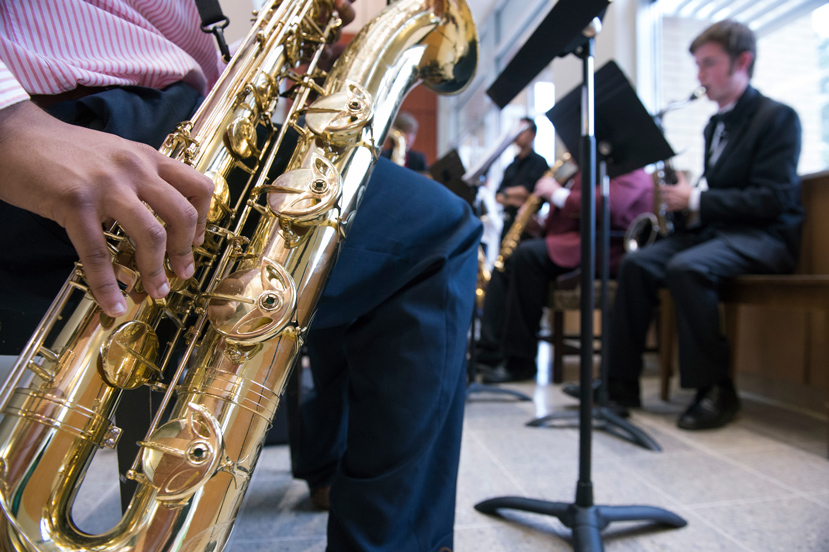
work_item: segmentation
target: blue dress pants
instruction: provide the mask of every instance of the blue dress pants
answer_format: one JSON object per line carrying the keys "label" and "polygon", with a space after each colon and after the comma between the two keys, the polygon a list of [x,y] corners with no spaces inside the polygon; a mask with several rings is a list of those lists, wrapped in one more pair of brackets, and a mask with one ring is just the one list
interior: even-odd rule
{"label": "blue dress pants", "polygon": [[315,389],[303,402],[299,439],[291,439],[295,477],[306,479],[311,487],[331,484],[331,505],[328,529],[328,546],[331,551],[436,551],[452,547],[455,494],[465,393],[465,359],[468,327],[471,319],[477,271],[477,250],[481,227],[467,205],[438,183],[380,159],[322,300],[307,340]]}

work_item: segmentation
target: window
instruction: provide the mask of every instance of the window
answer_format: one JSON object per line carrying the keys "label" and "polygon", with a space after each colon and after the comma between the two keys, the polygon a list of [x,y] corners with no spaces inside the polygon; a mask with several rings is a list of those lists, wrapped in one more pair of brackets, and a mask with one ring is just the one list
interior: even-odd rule
{"label": "window", "polygon": [[[798,112],[803,129],[802,140],[803,145],[798,170],[802,175],[825,170],[829,165],[829,7],[825,1],[801,0],[659,0],[655,5],[661,16],[656,18],[661,32],[655,33],[661,53],[656,88],[663,105],[688,97],[697,85],[696,67],[687,48],[696,35],[713,22],[728,18],[743,22],[756,32],[758,40],[758,52],[752,84],[764,94],[790,105]],[[702,130],[716,107],[712,102],[703,99],[684,108],[667,114],[664,120],[666,136],[678,155],[674,160],[675,167],[699,176],[703,162],[703,147]]]}

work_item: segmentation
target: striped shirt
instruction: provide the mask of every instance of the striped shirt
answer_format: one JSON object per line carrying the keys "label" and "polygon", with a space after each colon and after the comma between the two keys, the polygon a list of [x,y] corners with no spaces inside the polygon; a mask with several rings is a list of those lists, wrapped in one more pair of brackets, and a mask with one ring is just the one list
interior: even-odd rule
{"label": "striped shirt", "polygon": [[136,85],[160,89],[182,80],[203,93],[217,80],[223,66],[213,38],[200,30],[200,19],[194,0],[0,0],[0,108],[28,99],[30,94],[58,94],[80,86],[99,87],[118,85]]}

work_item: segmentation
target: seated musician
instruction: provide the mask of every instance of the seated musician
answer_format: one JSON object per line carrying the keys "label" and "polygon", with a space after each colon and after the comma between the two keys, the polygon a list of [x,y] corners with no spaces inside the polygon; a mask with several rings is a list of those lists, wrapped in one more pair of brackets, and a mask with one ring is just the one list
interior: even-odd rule
{"label": "seated musician", "polygon": [[668,237],[625,257],[619,270],[618,288],[611,320],[609,382],[610,399],[622,406],[637,407],[641,405],[639,380],[646,333],[660,286],[668,288],[676,306],[681,386],[697,390],[695,398],[678,419],[678,427],[689,430],[714,429],[730,422],[741,406],[729,371],[729,345],[721,330],[717,291],[724,279],[751,273],[783,273],[793,271],[800,242],[800,227],[803,215],[797,166],[801,143],[801,125],[794,109],[761,95],[750,83],[757,54],[755,34],[742,23],[727,20],[713,24],[696,37],[689,48],[698,66],[698,80],[718,109],[704,130],[706,155],[701,185],[693,187],[682,177],[677,185],[664,187],[662,193],[669,211],[689,210],[692,215],[688,225]]}
{"label": "seated musician", "polygon": [[[533,379],[536,374],[537,335],[543,308],[547,301],[550,283],[557,277],[579,267],[581,253],[580,226],[581,174],[577,173],[573,179],[571,187],[563,186],[551,176],[542,177],[535,185],[535,194],[552,204],[545,223],[544,237],[523,240],[506,262],[504,272],[494,271],[486,290],[480,339],[477,345],[476,358],[485,383],[498,383]],[[653,179],[641,169],[610,180],[610,207],[611,229],[625,230],[637,215],[653,208]],[[611,243],[610,255],[611,271],[615,270],[623,254],[622,240],[614,239]]]}

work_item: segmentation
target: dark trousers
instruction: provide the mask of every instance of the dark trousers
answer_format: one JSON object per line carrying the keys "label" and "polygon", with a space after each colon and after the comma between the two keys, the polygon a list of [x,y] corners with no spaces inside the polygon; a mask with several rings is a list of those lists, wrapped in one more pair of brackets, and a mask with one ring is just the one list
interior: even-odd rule
{"label": "dark trousers", "polygon": [[533,361],[536,357],[538,334],[543,308],[546,304],[551,280],[573,269],[558,266],[550,259],[545,239],[529,239],[521,242],[506,263],[504,272],[494,271],[486,290],[482,317],[481,336],[478,345],[478,359],[485,364],[497,364],[504,356]]}
{"label": "dark trousers", "polygon": [[[320,304],[308,340],[322,399],[308,405],[304,437],[330,444],[329,430],[344,427],[345,442],[337,445],[339,462],[333,480],[328,544],[330,550],[436,551],[452,545],[456,481],[464,401],[466,337],[473,306],[481,226],[466,204],[437,183],[380,159]],[[23,228],[9,228],[0,239],[1,321],[5,332],[8,314],[17,326],[22,323],[13,310],[30,312],[24,334],[29,334],[68,275],[76,258],[61,227],[4,204],[4,212],[12,212]],[[64,106],[67,120],[134,139],[152,135],[156,147],[178,121],[188,118],[199,101],[196,94],[183,85],[171,103],[166,91],[112,90]],[[347,381],[342,402],[328,401],[327,381]],[[150,410],[145,398],[129,409],[129,421]],[[299,459],[317,457],[309,446],[303,444]],[[124,434],[119,445],[119,458],[125,442],[135,441]],[[347,419],[341,405],[348,403]]]}
{"label": "dark trousers", "polygon": [[375,170],[359,213],[326,289],[308,339],[314,390],[303,402],[299,439],[292,435],[292,454],[295,476],[307,480],[312,487],[331,483],[331,507],[328,530],[330,550],[438,551],[441,547],[452,547],[455,494],[464,403],[467,330],[472,313],[477,270],[477,249],[481,228],[468,206],[435,182],[381,159]]}
{"label": "dark trousers", "polygon": [[638,381],[642,368],[642,359],[648,327],[658,299],[658,288],[668,287],[675,303],[679,351],[681,386],[688,388],[704,388],[729,378],[729,345],[721,330],[718,296],[719,286],[723,279],[750,273],[760,273],[769,271],[766,266],[737,252],[711,229],[672,235],[634,253],[626,255],[621,264],[618,275],[618,288],[611,316],[609,379],[630,382]]}

